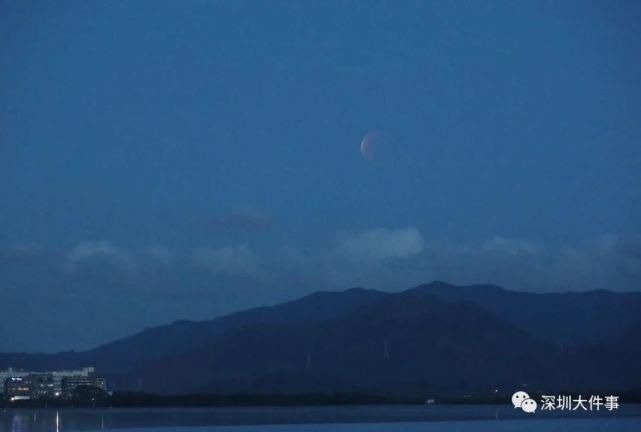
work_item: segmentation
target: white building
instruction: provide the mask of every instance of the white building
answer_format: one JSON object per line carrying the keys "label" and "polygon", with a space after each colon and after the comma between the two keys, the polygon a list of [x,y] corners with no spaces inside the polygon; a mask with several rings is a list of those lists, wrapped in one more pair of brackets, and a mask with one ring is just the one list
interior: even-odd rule
{"label": "white building", "polygon": [[69,377],[88,377],[95,372],[95,367],[84,367],[84,368],[73,370],[68,370],[52,371],[53,378],[54,382],[54,395],[57,397],[62,394],[62,379]]}
{"label": "white building", "polygon": [[[54,394],[57,397],[62,394],[62,379],[70,377],[89,377],[95,373],[95,367],[83,367],[85,368],[69,370],[46,371],[53,376]],[[20,369],[9,368],[5,370],[0,370],[0,395],[4,395],[4,383],[9,378],[25,378],[32,374],[39,373],[34,371],[27,371]]]}
{"label": "white building", "polygon": [[18,370],[11,368],[4,370],[0,370],[0,395],[4,395],[5,388],[4,384],[7,379],[12,378],[23,378],[29,375],[31,372],[18,369]]}

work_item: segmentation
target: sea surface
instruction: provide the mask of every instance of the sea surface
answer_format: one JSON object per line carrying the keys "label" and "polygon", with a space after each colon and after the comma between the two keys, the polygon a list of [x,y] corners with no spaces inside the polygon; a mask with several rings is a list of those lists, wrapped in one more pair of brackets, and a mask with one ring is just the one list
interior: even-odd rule
{"label": "sea surface", "polygon": [[349,432],[428,432],[441,431],[445,432],[464,431],[476,432],[503,431],[600,431],[641,432],[641,404],[627,404],[615,411],[585,412],[539,412],[528,414],[505,405],[360,406],[218,408],[131,408],[71,409],[5,409],[0,411],[0,432],[118,431],[123,432],[254,432],[258,431],[273,432]]}

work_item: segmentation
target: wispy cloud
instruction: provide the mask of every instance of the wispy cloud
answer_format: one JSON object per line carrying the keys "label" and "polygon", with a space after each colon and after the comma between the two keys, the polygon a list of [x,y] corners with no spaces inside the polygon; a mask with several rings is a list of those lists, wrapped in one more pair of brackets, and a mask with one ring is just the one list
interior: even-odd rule
{"label": "wispy cloud", "polygon": [[66,260],[65,271],[72,271],[80,264],[85,261],[103,258],[117,263],[128,268],[132,268],[134,263],[130,254],[126,251],[115,246],[110,241],[103,240],[99,241],[84,241],[77,244],[66,255]]}
{"label": "wispy cloud", "polygon": [[531,255],[536,254],[539,250],[538,246],[533,242],[521,239],[506,238],[500,236],[496,236],[491,239],[483,243],[480,249],[483,252],[489,252],[502,253],[510,255]]}
{"label": "wispy cloud", "polygon": [[391,258],[408,258],[421,252],[424,247],[424,240],[419,230],[414,227],[409,227],[405,228],[397,229],[380,228],[347,235],[343,235],[338,244],[338,252],[347,258],[359,260],[368,259],[381,260]]}
{"label": "wispy cloud", "polygon": [[[572,244],[558,245],[499,235],[475,242],[459,243],[445,240],[439,241],[423,235],[417,228],[381,228],[341,235],[323,245],[296,245],[264,247],[243,243],[223,247],[207,246],[195,249],[155,244],[127,249],[108,240],[80,242],[68,250],[26,244],[3,248],[0,254],[0,273],[4,279],[0,289],[5,310],[21,310],[29,304],[34,315],[45,316],[57,330],[75,326],[73,315],[85,313],[88,303],[96,314],[96,322],[110,321],[114,310],[120,312],[118,321],[129,326],[125,334],[149,323],[160,323],[179,318],[204,319],[243,308],[287,300],[321,289],[343,289],[355,286],[396,291],[434,280],[443,280],[457,284],[494,283],[510,289],[532,291],[639,290],[641,286],[641,237],[616,235],[595,236]],[[32,302],[34,296],[44,300],[52,292],[75,312],[62,319],[50,308],[50,302]]]}

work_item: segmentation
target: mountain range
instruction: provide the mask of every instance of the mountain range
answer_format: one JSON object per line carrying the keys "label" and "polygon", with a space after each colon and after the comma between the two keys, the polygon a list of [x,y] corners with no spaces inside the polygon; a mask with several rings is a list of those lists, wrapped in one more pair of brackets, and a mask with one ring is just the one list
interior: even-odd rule
{"label": "mountain range", "polygon": [[602,290],[577,293],[533,293],[510,291],[491,285],[454,286],[439,281],[400,292],[392,293],[356,288],[340,292],[317,292],[302,298],[275,306],[250,309],[207,321],[177,321],[170,324],[146,329],[139,333],[83,352],[41,353],[0,353],[0,368],[13,367],[37,370],[93,366],[106,377],[112,388],[169,394],[192,393],[251,393],[260,394],[353,393],[414,397],[507,394],[520,387],[543,393],[637,391],[641,385],[641,293]]}

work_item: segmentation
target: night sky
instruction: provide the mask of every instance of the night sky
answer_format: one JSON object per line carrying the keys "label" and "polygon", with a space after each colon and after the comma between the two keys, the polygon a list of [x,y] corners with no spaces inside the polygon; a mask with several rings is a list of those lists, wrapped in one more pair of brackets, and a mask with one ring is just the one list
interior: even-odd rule
{"label": "night sky", "polygon": [[[455,283],[495,283],[510,289],[542,292],[593,289],[640,290],[641,284],[641,1],[554,1],[147,1],[0,1],[0,351],[83,349],[156,325],[180,319],[206,319],[243,308],[288,300],[320,289],[335,290],[356,286],[397,291],[437,279]],[[373,142],[361,153],[361,141],[368,133]]]}

